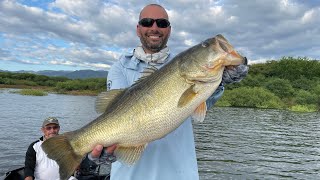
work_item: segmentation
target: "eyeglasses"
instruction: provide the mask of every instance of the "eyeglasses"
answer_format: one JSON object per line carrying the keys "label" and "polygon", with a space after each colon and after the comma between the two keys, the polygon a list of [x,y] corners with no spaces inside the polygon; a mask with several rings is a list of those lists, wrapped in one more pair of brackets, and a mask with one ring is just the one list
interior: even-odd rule
{"label": "eyeglasses", "polygon": [[47,126],[44,128],[48,131],[52,129],[55,130],[56,130],[60,128],[60,126]]}
{"label": "eyeglasses", "polygon": [[155,21],[157,25],[160,28],[166,28],[170,26],[170,22],[166,19],[156,19],[148,18],[144,18],[139,21],[139,25],[143,26],[144,27],[152,27],[154,23]]}

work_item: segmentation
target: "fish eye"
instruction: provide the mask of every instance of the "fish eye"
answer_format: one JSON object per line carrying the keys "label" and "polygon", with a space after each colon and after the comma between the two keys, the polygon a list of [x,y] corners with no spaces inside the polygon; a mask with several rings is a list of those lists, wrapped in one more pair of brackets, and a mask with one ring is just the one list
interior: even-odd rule
{"label": "fish eye", "polygon": [[201,45],[203,46],[201,47],[208,47],[209,45],[210,44],[206,41],[203,41]]}

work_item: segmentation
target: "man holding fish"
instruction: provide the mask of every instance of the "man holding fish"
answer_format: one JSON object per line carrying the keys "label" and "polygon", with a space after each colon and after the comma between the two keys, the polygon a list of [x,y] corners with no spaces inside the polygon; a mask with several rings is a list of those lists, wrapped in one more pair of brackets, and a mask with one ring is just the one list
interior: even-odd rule
{"label": "man holding fish", "polygon": [[[184,122],[181,126],[170,134],[163,138],[150,143],[144,152],[139,162],[132,166],[123,164],[119,162],[113,163],[112,168],[111,179],[186,179],[190,179],[194,180],[199,178],[195,151],[194,139],[192,129],[191,121],[189,120]],[[128,87],[136,81],[142,70],[150,64],[157,63],[157,66],[161,66],[172,59],[172,57],[166,44],[170,35],[171,29],[168,15],[163,7],[155,4],[152,4],[147,6],[141,11],[137,28],[137,35],[140,39],[142,45],[135,48],[134,52],[123,57],[113,66],[109,72],[108,81],[107,85],[108,89],[119,89]],[[247,73],[248,67],[242,66],[224,73],[225,77],[232,82],[241,80]],[[223,87],[221,84],[207,102],[210,105],[209,109],[221,96],[223,91]],[[101,152],[102,146],[97,146],[92,153],[96,158]],[[128,73],[125,75],[121,72],[126,72],[126,69],[134,69],[134,73]],[[115,146],[108,149],[108,154],[112,153]]]}
{"label": "man holding fish", "polygon": [[112,164],[111,173],[111,180],[138,180],[142,179],[153,180],[195,180],[199,179],[192,124],[192,119],[200,122],[204,120],[206,111],[222,96],[224,90],[223,82],[237,82],[246,76],[248,69],[245,58],[239,55],[221,34],[208,39],[174,57],[170,52],[167,43],[171,30],[168,14],[162,6],[155,4],[151,4],[144,7],[140,13],[139,20],[136,30],[136,34],[140,39],[142,45],[136,47],[133,52],[122,56],[119,61],[115,62],[108,73],[107,92],[99,95],[96,109],[103,114],[82,128],[51,139],[42,145],[49,158],[56,160],[60,167],[60,179],[66,179],[78,165],[86,154],[92,150],[88,157],[94,161],[103,161],[100,156],[101,152],[108,155],[103,157],[112,157],[112,153],[118,160]]}

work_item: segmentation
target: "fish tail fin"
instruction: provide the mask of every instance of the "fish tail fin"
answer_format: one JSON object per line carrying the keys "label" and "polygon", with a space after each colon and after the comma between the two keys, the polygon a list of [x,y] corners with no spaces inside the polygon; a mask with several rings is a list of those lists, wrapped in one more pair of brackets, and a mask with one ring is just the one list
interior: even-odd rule
{"label": "fish tail fin", "polygon": [[82,160],[83,156],[79,155],[75,153],[72,146],[69,141],[68,137],[73,133],[66,133],[68,134],[59,135],[48,139],[42,143],[42,147],[45,152],[49,158],[55,160],[59,166],[60,179],[64,180],[69,178],[79,166]]}

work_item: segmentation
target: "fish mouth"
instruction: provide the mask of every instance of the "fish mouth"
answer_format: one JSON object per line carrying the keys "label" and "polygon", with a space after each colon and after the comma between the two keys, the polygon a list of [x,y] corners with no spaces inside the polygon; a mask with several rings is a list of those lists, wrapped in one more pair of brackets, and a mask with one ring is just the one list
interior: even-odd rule
{"label": "fish mouth", "polygon": [[[235,51],[233,46],[221,35],[219,37],[219,34],[216,38],[216,44],[217,45],[213,46],[213,49],[218,51],[222,53],[223,54],[218,62],[225,66],[232,66],[237,65],[244,64],[247,62],[247,58],[242,56],[236,51]],[[222,63],[221,61],[222,59]]]}
{"label": "fish mouth", "polygon": [[248,65],[248,61],[246,57],[242,57],[244,58],[244,63],[242,64],[247,65]]}
{"label": "fish mouth", "polygon": [[207,51],[204,51],[202,55],[200,49],[199,58],[194,58],[196,59],[193,65],[191,65],[187,62],[182,64],[180,71],[181,76],[185,78],[188,82],[211,83],[215,83],[221,81],[223,73],[225,68],[233,68],[231,67],[247,63],[247,58],[240,55],[226,39],[222,35],[218,35],[213,38],[208,39],[201,43],[198,47],[207,48],[205,47],[211,48]]}
{"label": "fish mouth", "polygon": [[[222,76],[223,71],[222,70],[222,69],[227,68],[234,68],[234,66],[237,66],[243,64],[247,65],[247,58],[242,56],[236,51],[234,49],[223,37],[222,41],[219,37],[216,40],[216,44],[217,45],[213,46],[214,51],[218,51],[221,55],[221,56],[214,59],[203,66],[203,69],[207,72],[206,76],[201,77],[197,77],[197,81],[199,82],[203,82],[210,83],[218,81]],[[198,80],[201,79],[200,81]]]}
{"label": "fish mouth", "polygon": [[246,64],[247,62],[247,58],[240,55],[240,54],[233,50],[234,51],[230,52],[226,55],[227,57],[223,64],[225,66],[236,66],[242,64]]}

